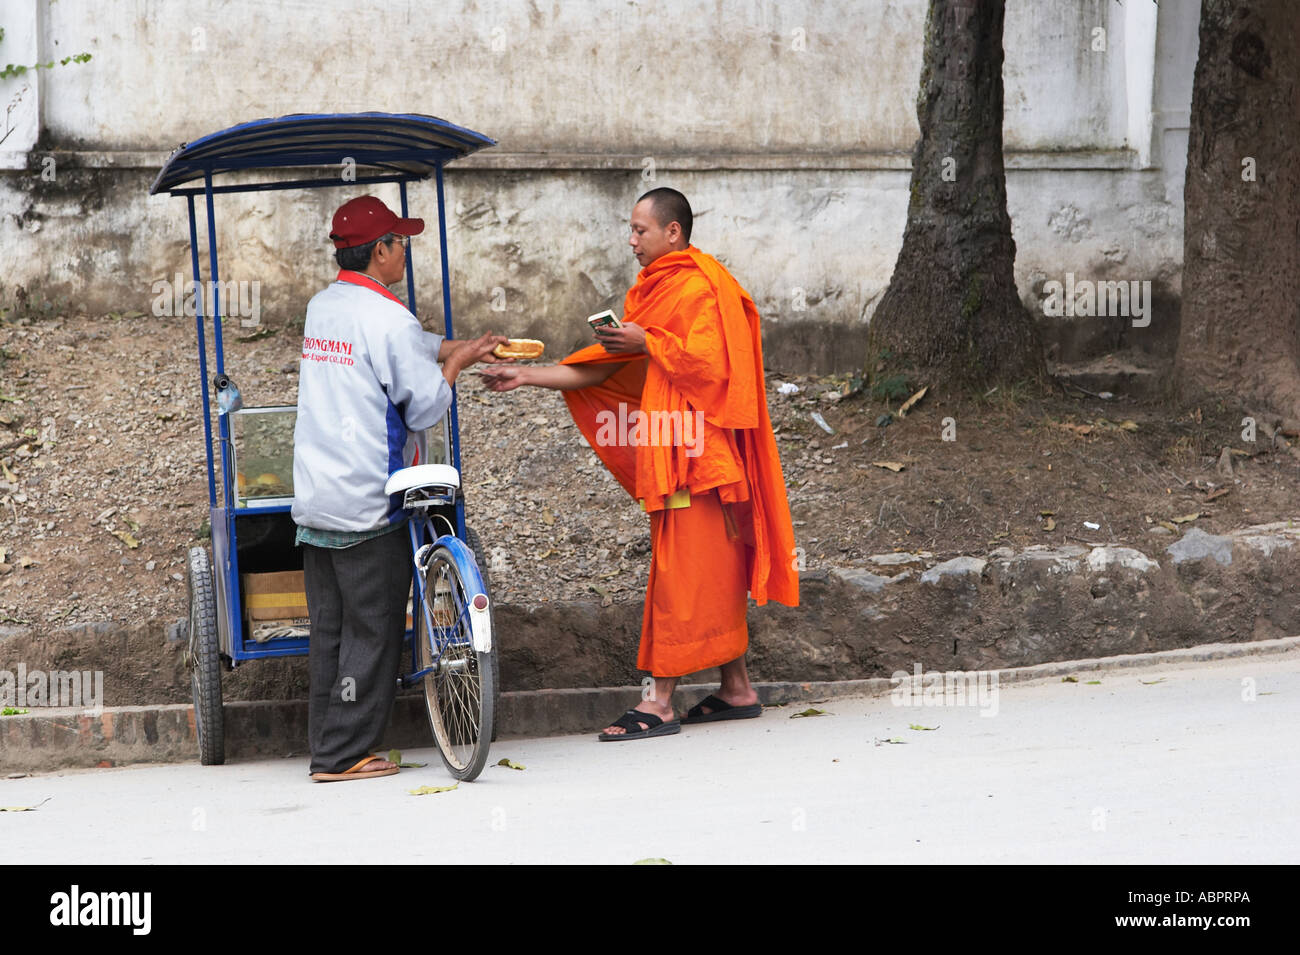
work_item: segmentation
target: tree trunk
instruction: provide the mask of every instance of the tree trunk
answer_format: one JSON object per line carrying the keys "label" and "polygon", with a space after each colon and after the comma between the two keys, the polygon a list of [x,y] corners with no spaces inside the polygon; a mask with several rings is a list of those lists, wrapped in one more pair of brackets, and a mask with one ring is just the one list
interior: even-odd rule
{"label": "tree trunk", "polygon": [[930,0],[918,108],[921,137],[913,152],[910,201],[903,243],[889,285],[872,318],[868,333],[867,374],[873,378],[898,371],[931,382],[947,379],[969,386],[1041,375],[1043,363],[1037,326],[1019,298],[1014,279],[1015,246],[1007,211],[1003,154],[1003,46],[1004,0]]}
{"label": "tree trunk", "polygon": [[1291,0],[1202,0],[1200,46],[1194,80],[1185,189],[1184,267],[1177,372],[1179,383],[1186,389],[1238,394],[1248,402],[1293,420],[1300,419],[1300,157],[1295,152],[1300,143],[1300,12]]}

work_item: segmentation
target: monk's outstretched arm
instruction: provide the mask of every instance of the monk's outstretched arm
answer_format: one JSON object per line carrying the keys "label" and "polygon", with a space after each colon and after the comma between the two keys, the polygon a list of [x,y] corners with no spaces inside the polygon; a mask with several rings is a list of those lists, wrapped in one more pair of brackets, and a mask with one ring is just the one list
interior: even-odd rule
{"label": "monk's outstretched arm", "polygon": [[490,390],[500,392],[508,391],[524,385],[560,390],[572,390],[594,386],[602,383],[623,366],[622,361],[590,364],[485,368],[479,372]]}

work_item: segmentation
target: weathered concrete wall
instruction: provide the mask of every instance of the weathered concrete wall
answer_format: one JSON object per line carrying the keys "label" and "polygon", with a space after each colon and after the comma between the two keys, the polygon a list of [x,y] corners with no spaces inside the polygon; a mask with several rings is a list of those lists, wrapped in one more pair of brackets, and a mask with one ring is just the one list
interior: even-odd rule
{"label": "weathered concrete wall", "polygon": [[[457,330],[495,329],[546,339],[556,354],[585,339],[582,316],[619,303],[637,268],[626,246],[626,215],[635,195],[657,184],[681,188],[697,207],[696,243],[730,265],[765,314],[769,363],[796,370],[845,370],[856,365],[861,330],[889,279],[904,227],[925,0],[855,2],[581,3],[226,4],[8,0],[0,61],[31,62],[87,51],[93,60],[0,82],[0,97],[11,104],[0,152],[0,305],[19,287],[60,308],[150,311],[157,283],[189,269],[183,200],[146,196],[152,176],[175,144],[250,118],[300,111],[403,110],[438,114],[496,137],[501,145],[448,171],[450,246]],[[1049,322],[1068,357],[1110,347],[1116,336],[1159,351],[1176,331],[1181,256],[1183,155],[1199,1],[1177,0],[1160,4],[1011,0],[1007,12],[1005,76],[1009,203],[1018,247],[1017,277],[1026,301],[1037,302],[1043,282],[1065,277],[1148,279],[1161,291],[1161,311],[1146,330],[1090,318]],[[222,278],[259,282],[263,321],[289,320],[333,273],[326,234],[330,213],[353,189],[218,198]],[[434,235],[418,239],[421,314],[441,315]],[[412,206],[433,218],[433,189],[415,186]]]}

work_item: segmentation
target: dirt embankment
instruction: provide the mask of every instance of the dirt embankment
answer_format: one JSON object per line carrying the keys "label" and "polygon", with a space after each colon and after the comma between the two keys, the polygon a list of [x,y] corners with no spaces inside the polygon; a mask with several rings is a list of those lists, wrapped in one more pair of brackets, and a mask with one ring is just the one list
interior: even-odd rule
{"label": "dirt embankment", "polygon": [[[1174,406],[1161,401],[996,393],[977,401],[952,402],[930,393],[903,418],[895,416],[904,394],[888,400],[852,393],[847,379],[791,376],[770,368],[768,400],[785,469],[801,562],[807,571],[873,566],[868,557],[893,551],[926,552],[934,561],[1035,544],[1125,544],[1150,551],[1191,525],[1215,533],[1292,517],[1300,478],[1298,462],[1258,432],[1254,443],[1243,439],[1243,409],[1221,404]],[[153,631],[161,648],[166,626],[186,616],[186,550],[207,539],[207,486],[193,322],[133,314],[5,320],[0,329],[0,625],[36,638],[73,625],[109,622]],[[607,474],[572,424],[558,395],[531,389],[495,396],[468,375],[458,390],[468,516],[483,538],[497,600],[529,612],[555,600],[591,603],[592,621],[556,609],[554,626],[591,630],[613,655],[633,640],[648,567],[648,519]],[[246,406],[295,403],[300,325],[272,323],[239,340],[237,328],[226,337],[227,367],[242,388]],[[1224,447],[1232,470],[1219,469]]]}

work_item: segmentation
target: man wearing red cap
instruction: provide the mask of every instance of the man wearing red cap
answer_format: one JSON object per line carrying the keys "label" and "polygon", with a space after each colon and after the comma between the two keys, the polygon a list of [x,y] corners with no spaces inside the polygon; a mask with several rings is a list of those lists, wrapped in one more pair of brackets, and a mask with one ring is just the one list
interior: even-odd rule
{"label": "man wearing red cap", "polygon": [[303,546],[306,592],[311,623],[309,725],[312,779],[322,782],[394,775],[399,767],[372,754],[387,727],[395,694],[412,564],[401,498],[383,493],[388,475],[410,463],[410,433],[430,428],[447,413],[458,372],[480,360],[493,361],[491,350],[508,339],[490,333],[474,340],[452,341],[422,328],[418,320],[387,287],[404,277],[406,241],[424,230],[423,219],[397,217],[378,197],[364,196],[345,203],[334,215],[331,233],[340,270],[336,281],[311,299],[306,313],[295,434],[293,519],[298,526],[296,541]]}

